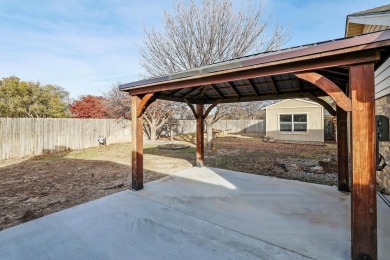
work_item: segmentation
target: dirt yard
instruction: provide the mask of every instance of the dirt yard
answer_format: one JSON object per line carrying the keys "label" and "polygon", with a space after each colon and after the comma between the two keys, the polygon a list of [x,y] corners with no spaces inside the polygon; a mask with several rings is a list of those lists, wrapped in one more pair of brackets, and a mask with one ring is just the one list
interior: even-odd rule
{"label": "dirt yard", "polygon": [[[131,144],[117,144],[104,147],[92,148],[81,151],[72,151],[36,157],[25,160],[12,160],[0,162],[0,230],[64,209],[120,191],[127,189],[131,186],[131,152]],[[207,166],[298,180],[332,185],[336,184],[336,173],[325,173],[323,168],[319,166],[319,161],[335,157],[336,149],[335,144],[327,144],[322,146],[272,143],[265,142],[260,138],[249,136],[230,136],[215,139],[216,150],[207,152],[205,160]],[[195,162],[194,136],[187,135],[180,138],[193,144],[191,148],[180,150],[160,150],[156,145],[146,144],[144,150],[145,183],[162,177],[170,173],[180,171],[193,166]]]}

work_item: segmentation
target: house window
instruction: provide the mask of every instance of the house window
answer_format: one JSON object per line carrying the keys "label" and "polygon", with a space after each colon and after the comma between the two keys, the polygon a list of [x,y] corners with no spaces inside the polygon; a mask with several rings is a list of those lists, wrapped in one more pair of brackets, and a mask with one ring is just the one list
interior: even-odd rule
{"label": "house window", "polygon": [[282,114],[280,115],[279,116],[279,123],[280,125],[279,130],[282,132],[293,132],[291,133],[298,132],[307,132],[307,114]]}

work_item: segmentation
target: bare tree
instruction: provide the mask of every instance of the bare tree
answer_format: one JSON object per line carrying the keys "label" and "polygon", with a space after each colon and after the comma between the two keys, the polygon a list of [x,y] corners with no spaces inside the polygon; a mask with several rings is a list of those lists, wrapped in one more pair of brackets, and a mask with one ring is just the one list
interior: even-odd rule
{"label": "bare tree", "polygon": [[223,119],[256,119],[262,112],[262,108],[278,101],[271,100],[269,101],[247,102],[242,103],[230,104],[222,104],[214,109],[205,120],[206,130],[207,149],[211,149],[213,147],[212,140],[212,136],[213,126],[218,120]]}
{"label": "bare tree", "polygon": [[281,100],[268,100],[266,101],[248,102],[240,103],[239,109],[239,113],[237,113],[240,119],[249,119],[247,120],[256,119],[263,119],[265,115],[265,111],[261,110],[265,107],[278,102]]}
{"label": "bare tree", "polygon": [[[157,76],[169,74],[243,56],[257,52],[271,51],[278,49],[285,43],[289,36],[289,30],[278,22],[272,15],[266,15],[262,3],[249,1],[246,5],[242,4],[239,10],[235,10],[231,0],[204,0],[200,3],[195,0],[187,1],[179,0],[174,7],[173,13],[165,12],[164,26],[160,29],[153,28],[144,30],[145,34],[144,44],[140,49],[141,58],[140,63],[145,70],[148,76]],[[222,115],[226,115],[227,111],[231,111],[231,105],[225,106],[220,105],[206,121],[207,128],[211,127]]]}
{"label": "bare tree", "polygon": [[[145,132],[151,141],[154,142],[155,141],[159,131],[166,122],[170,119],[188,119],[191,114],[189,109],[186,104],[182,103],[173,102],[158,100],[151,105],[146,111],[144,115],[144,128]],[[118,87],[119,83],[117,84],[113,84],[108,91],[103,93],[106,110],[107,113],[110,118],[114,118],[131,119],[131,96],[124,92],[120,91]],[[173,117],[173,111],[177,111],[176,116],[177,117]]]}
{"label": "bare tree", "polygon": [[257,5],[251,1],[246,5],[242,5],[239,11],[234,10],[232,0],[203,0],[199,6],[196,0],[191,0],[189,4],[182,0],[175,5],[173,14],[165,12],[164,28],[160,30],[153,28],[149,30],[145,29],[144,45],[140,50],[142,58],[140,63],[149,76],[158,76],[172,73],[222,61],[240,57],[256,52],[272,51],[280,48],[285,42],[289,36],[288,29],[270,16],[265,16],[263,5],[259,1]]}
{"label": "bare tree", "polygon": [[174,103],[169,101],[157,100],[149,106],[144,115],[145,122],[144,123],[144,130],[149,137],[150,141],[155,142],[157,136],[157,132],[172,116],[174,109]]}
{"label": "bare tree", "polygon": [[206,137],[207,149],[212,149],[213,145],[213,136],[212,131],[213,133],[213,127],[212,127],[217,121],[226,116],[236,111],[238,107],[238,104],[222,104],[214,108],[205,120],[206,130]]}
{"label": "bare tree", "polygon": [[110,118],[121,118],[130,119],[131,117],[131,96],[128,95],[128,93],[120,91],[118,87],[119,83],[111,86],[111,88],[106,92],[102,94],[105,98],[105,103],[107,110],[107,112]]}

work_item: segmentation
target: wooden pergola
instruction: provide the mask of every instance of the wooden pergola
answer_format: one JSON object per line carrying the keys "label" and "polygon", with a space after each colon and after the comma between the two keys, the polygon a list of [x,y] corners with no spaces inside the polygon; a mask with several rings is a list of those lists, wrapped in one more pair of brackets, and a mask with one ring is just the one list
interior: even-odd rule
{"label": "wooden pergola", "polygon": [[[333,115],[337,115],[338,149],[338,190],[348,192],[351,185],[351,235],[353,259],[377,259],[377,216],[376,193],[376,138],[374,80],[374,71],[390,56],[390,30],[370,34],[296,47],[279,51],[258,54],[202,67],[165,76],[148,79],[121,85],[120,89],[129,93],[132,97],[132,189],[139,190],[143,188],[143,129],[142,122],[143,114],[149,105],[157,99],[185,102],[189,105],[196,119],[197,138],[196,153],[197,166],[204,166],[204,120],[213,108],[220,103],[243,102],[275,99],[308,98],[319,103]],[[352,185],[349,184],[348,167],[348,129],[350,129],[351,143],[351,161]],[[336,111],[320,97],[330,96],[337,106]],[[351,114],[351,126],[347,127],[347,113]],[[205,110],[205,104],[212,104]]]}

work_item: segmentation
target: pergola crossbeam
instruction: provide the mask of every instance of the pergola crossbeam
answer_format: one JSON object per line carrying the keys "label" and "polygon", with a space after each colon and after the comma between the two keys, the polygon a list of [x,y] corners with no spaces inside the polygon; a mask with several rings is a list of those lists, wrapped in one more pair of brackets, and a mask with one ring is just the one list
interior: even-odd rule
{"label": "pergola crossbeam", "polygon": [[340,56],[336,58],[332,57],[317,58],[314,60],[309,59],[301,61],[293,66],[288,63],[277,62],[271,66],[252,66],[248,69],[234,69],[221,72],[210,73],[202,76],[196,76],[183,79],[172,80],[168,82],[162,82],[158,84],[152,84],[141,88],[137,88],[126,90],[130,95],[134,95],[158,92],[176,89],[186,88],[203,85],[207,85],[251,78],[279,75],[280,74],[295,73],[308,71],[312,71],[325,68],[329,68],[337,66],[346,66],[352,64],[358,64],[378,61],[380,59],[376,52],[368,51],[350,54],[340,54]]}
{"label": "pergola crossbeam", "polygon": [[[244,102],[261,101],[270,100],[285,99],[302,98],[306,98],[308,94],[304,93],[281,93],[279,94],[268,94],[256,96],[245,97],[239,98],[235,98],[221,99],[220,103],[231,103]],[[312,93],[314,93],[318,95],[325,96],[325,94],[321,91],[316,91]],[[206,103],[212,103],[210,102],[212,101],[208,102]]]}
{"label": "pergola crossbeam", "polygon": [[182,89],[177,90],[170,94],[173,96],[176,96],[182,92],[186,91],[188,89],[184,88]]}
{"label": "pergola crossbeam", "polygon": [[191,96],[195,93],[199,91],[201,91],[199,90],[203,88],[201,87],[197,87],[195,88],[187,94],[186,93],[185,98],[187,98]]}

